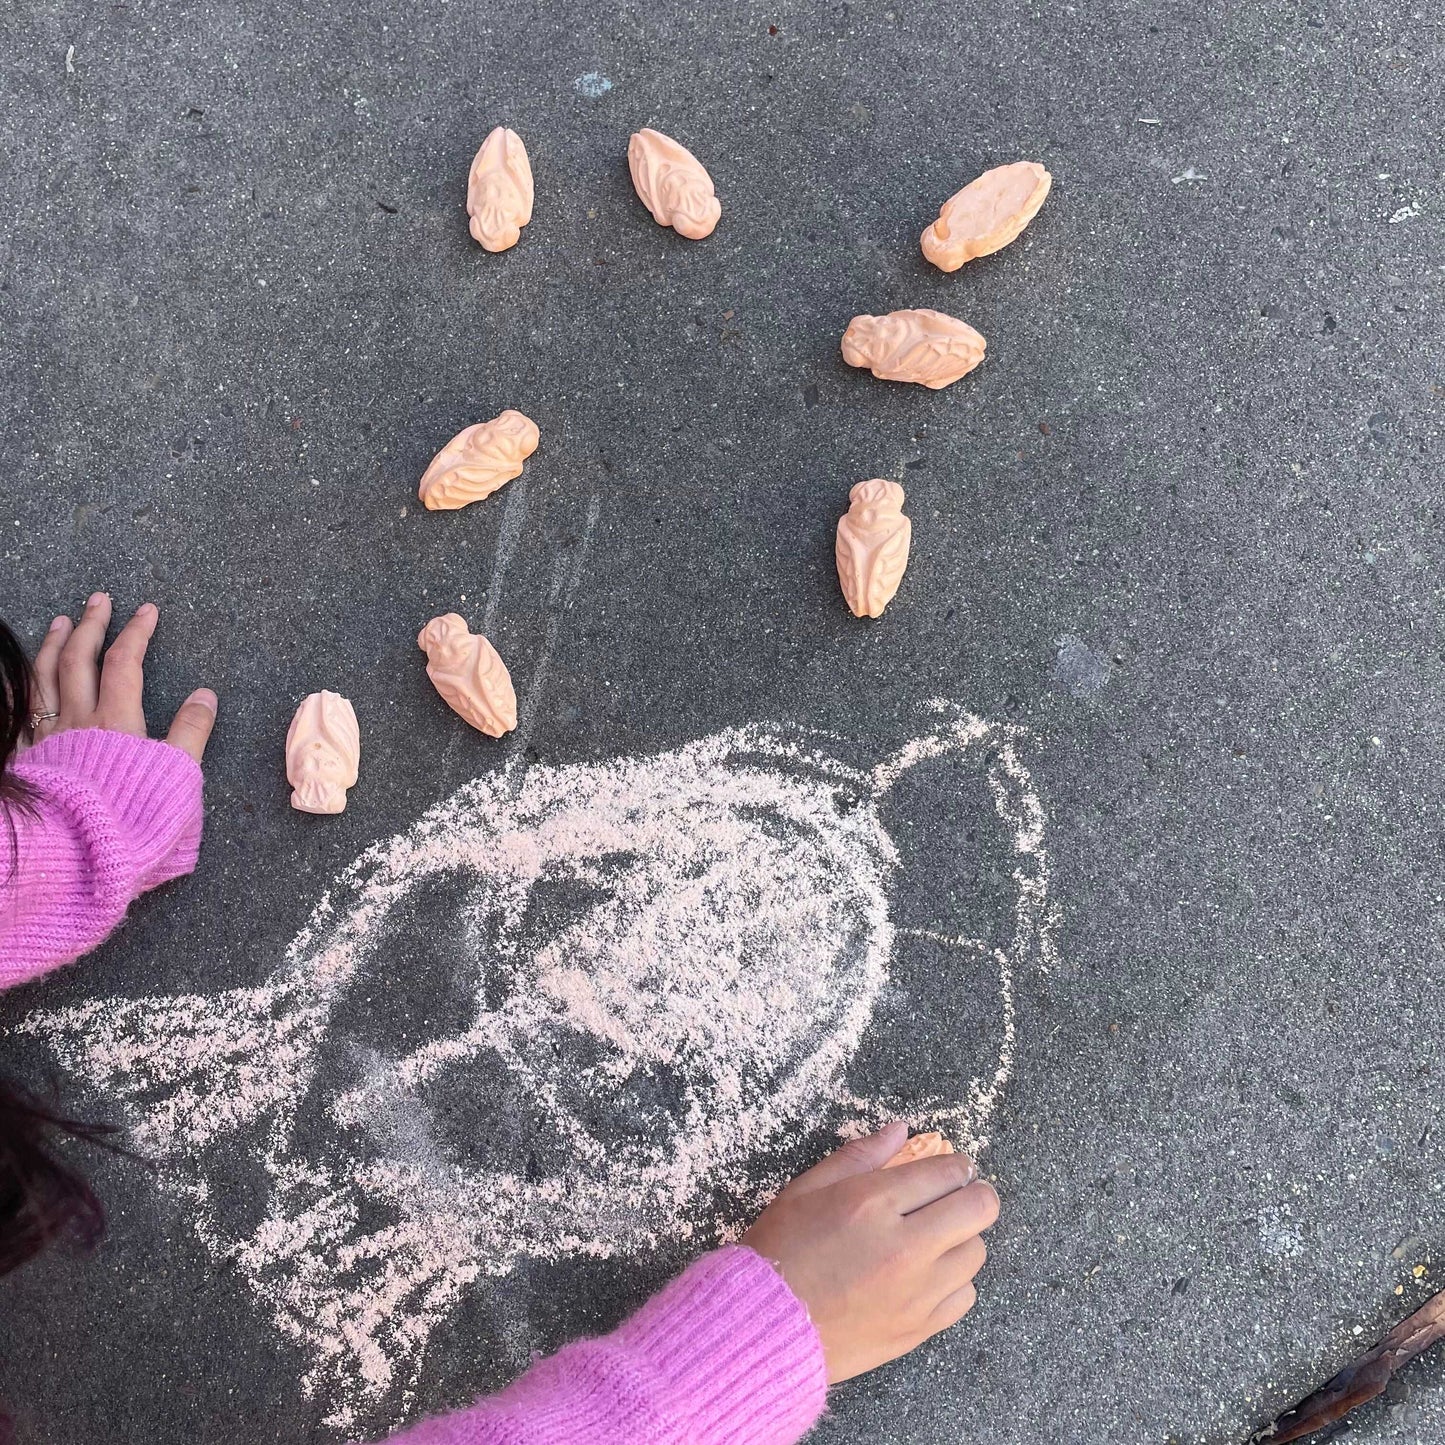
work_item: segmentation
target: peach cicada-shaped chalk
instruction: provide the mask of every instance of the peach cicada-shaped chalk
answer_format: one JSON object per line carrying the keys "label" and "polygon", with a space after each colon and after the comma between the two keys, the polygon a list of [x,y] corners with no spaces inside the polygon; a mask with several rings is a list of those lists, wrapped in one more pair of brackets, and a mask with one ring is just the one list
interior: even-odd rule
{"label": "peach cicada-shaped chalk", "polygon": [[427,673],[440,696],[467,723],[490,736],[499,738],[517,726],[517,703],[509,672],[496,650],[484,636],[471,634],[464,618],[452,612],[429,621],[418,636],[418,645],[428,654]]}
{"label": "peach cicada-shaped chalk", "polygon": [[838,521],[836,540],[836,558],[838,574],[845,601],[855,616],[879,617],[897,592],[907,564],[911,534],[911,522],[901,511],[906,496],[902,487],[891,480],[871,479],[852,486],[849,511]]}
{"label": "peach cicada-shaped chalk", "polygon": [[881,1167],[892,1168],[918,1160],[946,1155],[952,1155],[955,1151],[951,1142],[939,1132],[931,1131],[913,1135],[898,1152]]}
{"label": "peach cicada-shaped chalk", "polygon": [[346,810],[347,790],[358,782],[360,742],[358,721],[350,701],[335,693],[323,690],[310,695],[301,702],[289,726],[285,746],[287,780],[292,785],[291,807],[310,814],[333,815]]}
{"label": "peach cicada-shaped chalk", "polygon": [[878,379],[916,383],[935,389],[946,387],[978,366],[984,358],[986,339],[966,323],[929,308],[895,311],[883,316],[860,315],[851,319],[842,341],[842,356],[849,365],[869,369]]}
{"label": "peach cicada-shaped chalk", "polygon": [[1016,239],[1038,212],[1050,190],[1052,178],[1042,164],[1022,161],[989,169],[947,200],[940,209],[939,217],[921,235],[921,249],[928,260],[944,272],[953,272],[970,260],[996,252]]}
{"label": "peach cicada-shaped chalk", "polygon": [[515,246],[521,230],[531,219],[534,196],[533,178],[525,146],[515,131],[499,126],[489,134],[472,162],[468,180],[467,209],[470,218],[469,229],[474,239],[490,252],[500,252]]}
{"label": "peach cicada-shaped chalk", "polygon": [[428,510],[457,509],[491,495],[522,472],[524,461],[538,448],[540,433],[535,423],[519,411],[508,409],[492,420],[465,428],[448,442],[427,467],[418,487],[420,500]]}
{"label": "peach cicada-shaped chalk", "polygon": [[688,239],[701,239],[711,234],[720,219],[721,208],[708,172],[690,151],[673,139],[655,130],[643,129],[630,136],[628,151],[629,168],[637,194],[659,224],[672,227]]}

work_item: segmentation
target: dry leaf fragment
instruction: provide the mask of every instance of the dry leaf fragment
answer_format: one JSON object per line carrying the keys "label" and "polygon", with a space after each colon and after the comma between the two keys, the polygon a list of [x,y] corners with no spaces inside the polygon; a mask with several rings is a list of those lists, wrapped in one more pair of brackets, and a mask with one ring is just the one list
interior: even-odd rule
{"label": "dry leaf fragment", "polygon": [[1393,1329],[1385,1337],[1336,1374],[1326,1384],[1250,1438],[1255,1442],[1271,1442],[1275,1445],[1301,1440],[1341,1421],[1356,1408],[1383,1393],[1392,1377],[1403,1367],[1445,1336],[1445,1291],[1439,1292]]}
{"label": "dry leaf fragment", "polygon": [[465,620],[456,613],[436,617],[424,627],[418,637],[418,645],[428,654],[427,673],[438,693],[467,723],[492,737],[500,737],[517,726],[516,698],[508,669],[485,636],[471,634]]}
{"label": "dry leaf fragment", "polygon": [[907,565],[911,536],[911,522],[901,511],[906,496],[902,487],[889,479],[871,479],[852,486],[849,510],[837,523],[835,554],[839,580],[846,603],[855,616],[877,618],[896,594]]}
{"label": "dry leaf fragment", "polygon": [[922,234],[921,245],[925,257],[942,271],[953,272],[970,260],[996,252],[1016,239],[1037,213],[1049,193],[1053,177],[1040,163],[1021,161],[988,170],[948,199],[941,208],[939,216]]}
{"label": "dry leaf fragment", "polygon": [[927,1158],[953,1154],[955,1151],[951,1143],[939,1132],[931,1131],[912,1136],[898,1152],[881,1167],[886,1169]]}
{"label": "dry leaf fragment", "polygon": [[538,426],[519,411],[508,409],[492,420],[465,428],[448,442],[427,467],[418,487],[420,499],[428,510],[457,509],[491,495],[522,472],[524,461],[536,451],[540,437]]}
{"label": "dry leaf fragment", "polygon": [[637,194],[659,224],[672,227],[689,239],[701,239],[711,234],[720,219],[721,207],[708,172],[689,150],[673,139],[653,129],[643,129],[630,136],[628,151],[629,168]]}
{"label": "dry leaf fragment", "polygon": [[490,252],[501,252],[515,245],[521,230],[531,220],[534,197],[533,178],[525,146],[515,131],[499,126],[489,134],[473,160],[469,173],[467,204],[470,231],[474,239]]}
{"label": "dry leaf fragment", "polygon": [[917,383],[940,390],[970,372],[984,360],[986,338],[965,323],[936,310],[921,308],[893,312],[883,316],[862,315],[852,318],[841,341],[844,360],[851,366],[870,369],[879,379]]}

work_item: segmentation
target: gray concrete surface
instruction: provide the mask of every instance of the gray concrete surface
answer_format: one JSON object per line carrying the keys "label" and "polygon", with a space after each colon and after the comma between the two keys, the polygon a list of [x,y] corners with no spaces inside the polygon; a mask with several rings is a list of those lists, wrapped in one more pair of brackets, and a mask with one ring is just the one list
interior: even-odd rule
{"label": "gray concrete surface", "polygon": [[[974,1317],[917,1355],[839,1391],[822,1442],[1236,1442],[1434,1289],[1442,1235],[1442,884],[1445,355],[1441,160],[1445,19],[1422,4],[1293,5],[741,4],[71,5],[21,0],[0,19],[0,467],[0,611],[29,636],[97,585],[163,608],[150,685],[156,718],[203,680],[222,693],[201,871],[149,900],[97,956],[4,1002],[0,1023],[85,997],[216,989],[265,976],[337,870],[490,763],[426,688],[413,638],[432,611],[482,608],[504,510],[477,506],[440,527],[413,500],[429,454],[459,426],[516,403],[543,428],[493,634],[505,656],[538,656],[556,559],[580,545],[591,497],[600,509],[528,745],[557,762],[650,750],[760,717],[886,742],[920,700],[942,694],[1033,731],[1061,911],[1058,967],[1020,980],[1019,1058],[988,1160],[1006,1202]],[[0,1360],[26,1443],[335,1440],[297,1389],[298,1358],[144,1174],[105,1165],[114,1234],[94,1260],[53,1256],[0,1290]],[[672,1264],[670,1257],[522,1272],[479,1292],[432,1341],[411,1416],[504,1379],[517,1351],[611,1322]],[[835,343],[849,315],[913,304],[959,313],[990,338],[983,369],[942,395],[878,383],[841,365]],[[916,524],[913,566],[882,626],[856,626],[837,603],[829,538],[847,484],[875,473],[902,477]],[[923,263],[915,239],[941,199],[979,169],[1024,155],[1049,164],[1055,193],[1022,242],[949,278]],[[294,700],[319,685],[351,695],[366,728],[367,772],[345,816],[320,826],[287,810],[277,751]],[[625,137],[649,123],[692,143],[715,175],[725,219],[712,241],[689,247],[652,225],[629,191]],[[480,136],[503,120],[527,136],[537,176],[536,218],[513,254],[489,259],[466,239],[461,185]],[[1441,1365],[1423,1361],[1356,1437],[1396,1445],[1445,1438]],[[921,797],[911,826],[943,825],[944,801]],[[12,1039],[4,1051],[38,1073],[48,1062]]]}

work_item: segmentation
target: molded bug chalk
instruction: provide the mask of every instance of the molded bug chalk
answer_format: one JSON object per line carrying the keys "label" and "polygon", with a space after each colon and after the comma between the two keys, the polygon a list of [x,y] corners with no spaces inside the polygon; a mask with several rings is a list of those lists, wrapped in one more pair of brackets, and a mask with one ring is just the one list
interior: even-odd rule
{"label": "molded bug chalk", "polygon": [[418,488],[419,498],[428,510],[457,509],[487,497],[521,474],[525,460],[536,451],[541,436],[535,423],[521,412],[509,408],[490,421],[467,427],[451,439],[426,468]]}
{"label": "molded bug chalk", "polygon": [[285,746],[287,780],[292,786],[291,807],[312,814],[333,815],[345,811],[348,790],[356,784],[359,772],[360,738],[356,715],[349,700],[333,692],[321,691],[304,698],[289,725]]}
{"label": "molded bug chalk", "polygon": [[852,318],[842,340],[842,357],[851,366],[870,369],[878,379],[916,383],[935,389],[946,387],[978,366],[984,358],[986,339],[966,323],[930,308],[895,311],[883,316],[862,315]]}
{"label": "molded bug chalk", "polygon": [[1016,239],[1038,212],[1051,189],[1052,177],[1041,164],[1021,161],[988,170],[944,202],[938,218],[922,233],[921,248],[927,260],[945,272],[955,271],[968,261],[998,251]]}
{"label": "molded bug chalk", "polygon": [[845,601],[855,616],[878,618],[897,592],[908,562],[911,533],[911,520],[902,513],[906,493],[898,483],[884,479],[871,479],[852,486],[849,511],[838,521],[835,548],[837,570]]}
{"label": "molded bug chalk", "polygon": [[710,235],[720,219],[721,208],[709,173],[689,150],[673,139],[655,130],[643,129],[630,137],[628,149],[629,168],[637,194],[660,225],[673,227],[681,235],[696,240]]}
{"label": "molded bug chalk", "polygon": [[912,1136],[898,1152],[881,1167],[886,1168],[896,1167],[922,1159],[950,1155],[955,1152],[952,1144],[939,1131],[929,1131]]}
{"label": "molded bug chalk", "polygon": [[470,231],[474,239],[490,252],[500,252],[515,246],[520,236],[520,230],[531,220],[534,198],[534,182],[525,146],[515,131],[499,126],[489,134],[474,159],[469,172],[467,204]]}
{"label": "molded bug chalk", "polygon": [[462,616],[452,613],[435,618],[420,631],[417,644],[428,654],[427,675],[447,705],[473,727],[493,737],[500,737],[517,727],[517,702],[510,674],[496,650],[484,636],[472,634]]}

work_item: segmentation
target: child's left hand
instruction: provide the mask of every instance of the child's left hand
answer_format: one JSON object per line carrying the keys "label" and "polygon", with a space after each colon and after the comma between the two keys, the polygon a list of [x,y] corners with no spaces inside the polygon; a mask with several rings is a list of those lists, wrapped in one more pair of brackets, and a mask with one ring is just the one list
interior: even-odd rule
{"label": "child's left hand", "polygon": [[[65,616],[55,618],[36,656],[31,704],[33,738],[37,742],[57,732],[79,728],[99,728],[140,737],[148,737],[143,705],[143,661],[158,620],[158,609],[149,602],[139,607],[100,661],[105,636],[111,617],[111,600],[105,592],[91,595],[78,625]],[[177,711],[165,740],[200,762],[216,719],[217,696],[208,688],[194,690]]]}

